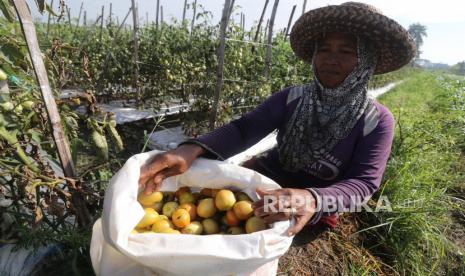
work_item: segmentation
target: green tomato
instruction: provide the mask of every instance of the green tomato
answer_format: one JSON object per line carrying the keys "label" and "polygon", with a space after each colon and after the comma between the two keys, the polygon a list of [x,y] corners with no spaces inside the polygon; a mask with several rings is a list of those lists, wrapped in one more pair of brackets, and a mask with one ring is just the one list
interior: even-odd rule
{"label": "green tomato", "polygon": [[7,79],[7,75],[1,68],[0,70],[0,81],[8,80]]}
{"label": "green tomato", "polygon": [[3,111],[10,111],[14,109],[14,106],[12,102],[3,102],[5,103],[0,103],[0,107],[1,107]]}
{"label": "green tomato", "polygon": [[29,101],[26,101],[21,104],[24,109],[28,110],[32,110],[32,109],[35,104],[33,101],[27,100]]}
{"label": "green tomato", "polygon": [[14,109],[14,110],[16,114],[20,114],[23,110],[23,106],[21,105],[17,105]]}

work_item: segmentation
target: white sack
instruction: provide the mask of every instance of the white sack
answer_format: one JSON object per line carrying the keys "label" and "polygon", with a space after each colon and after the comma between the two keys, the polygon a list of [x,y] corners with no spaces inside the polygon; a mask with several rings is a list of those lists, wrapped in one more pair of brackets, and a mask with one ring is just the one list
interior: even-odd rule
{"label": "white sack", "polygon": [[[150,158],[161,151],[153,151],[132,156],[111,180],[105,195],[103,215],[94,225],[91,246],[91,257],[93,266],[97,275],[175,275],[247,275],[270,263],[276,273],[276,260],[286,252],[293,239],[285,234],[291,222],[287,221],[274,223],[270,229],[250,234],[236,235],[179,235],[154,233],[130,234],[130,232],[144,215],[143,207],[136,201],[139,192],[138,181],[141,167]],[[163,180],[161,191],[174,191],[183,186],[202,188],[226,188],[237,191],[241,190],[247,193],[254,201],[258,199],[255,190],[258,186],[267,189],[276,189],[281,187],[270,179],[252,170],[224,162],[198,158],[187,172]]]}

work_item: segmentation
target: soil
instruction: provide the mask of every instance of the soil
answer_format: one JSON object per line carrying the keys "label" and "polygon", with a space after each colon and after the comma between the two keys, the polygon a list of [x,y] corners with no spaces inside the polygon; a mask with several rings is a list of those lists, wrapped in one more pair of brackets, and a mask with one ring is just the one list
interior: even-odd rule
{"label": "soil", "polygon": [[307,227],[297,234],[289,250],[279,261],[278,275],[346,275],[350,273],[359,274],[362,272],[369,272],[378,275],[391,275],[396,274],[391,269],[378,258],[370,254],[368,250],[363,247],[361,236],[356,233],[359,228],[359,224],[357,220],[356,214],[343,214],[339,219],[338,225],[333,229],[318,227]]}

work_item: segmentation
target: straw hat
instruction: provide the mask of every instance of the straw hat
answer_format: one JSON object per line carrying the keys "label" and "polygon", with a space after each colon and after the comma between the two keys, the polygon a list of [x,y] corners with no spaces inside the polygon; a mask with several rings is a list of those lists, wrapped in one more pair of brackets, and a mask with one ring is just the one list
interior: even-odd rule
{"label": "straw hat", "polygon": [[325,33],[332,32],[343,32],[370,39],[375,43],[378,57],[377,66],[374,73],[381,74],[396,70],[406,64],[415,56],[416,48],[414,41],[407,31],[399,24],[395,21],[383,15],[379,10],[372,6],[367,4],[355,2],[347,2],[340,5],[332,5],[308,11],[299,18],[294,25],[291,32],[290,37],[291,46],[297,56],[303,60],[311,63],[316,41]]}

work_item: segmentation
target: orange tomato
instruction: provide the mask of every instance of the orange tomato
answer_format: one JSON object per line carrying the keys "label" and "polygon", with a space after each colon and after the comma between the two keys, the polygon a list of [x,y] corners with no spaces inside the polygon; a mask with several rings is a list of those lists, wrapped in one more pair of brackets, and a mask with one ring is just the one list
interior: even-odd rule
{"label": "orange tomato", "polygon": [[184,209],[188,211],[190,216],[190,219],[193,220],[195,219],[197,215],[197,210],[196,212],[197,206],[196,208],[195,204],[189,203],[184,203],[179,206],[178,209]]}
{"label": "orange tomato", "polygon": [[227,225],[232,226],[238,226],[240,223],[240,221],[236,216],[232,208],[226,212],[226,219]]}
{"label": "orange tomato", "polygon": [[186,226],[190,224],[191,219],[190,218],[189,212],[185,209],[178,209],[173,213],[172,217],[172,221],[174,225],[180,228],[186,227]]}

